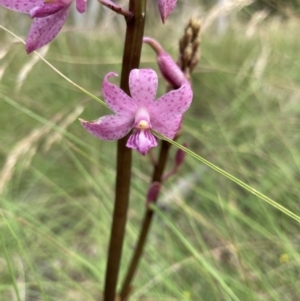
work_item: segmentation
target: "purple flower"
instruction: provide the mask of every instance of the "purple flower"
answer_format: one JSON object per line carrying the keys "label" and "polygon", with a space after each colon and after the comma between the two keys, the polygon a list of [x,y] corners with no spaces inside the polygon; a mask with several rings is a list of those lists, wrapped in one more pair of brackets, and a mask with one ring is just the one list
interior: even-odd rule
{"label": "purple flower", "polygon": [[[28,54],[35,50],[36,50],[53,40],[56,36],[64,24],[67,18],[71,4],[74,0],[0,0],[0,5],[15,11],[29,14],[31,18],[35,18],[31,27],[26,42],[26,50]],[[87,0],[76,0],[76,4],[77,11],[81,13],[85,12]]]}
{"label": "purple flower", "polygon": [[186,80],[179,89],[170,91],[155,101],[158,81],[155,71],[148,69],[133,69],[130,74],[129,79],[129,85],[131,97],[118,87],[109,82],[107,78],[118,75],[114,73],[108,73],[104,79],[102,86],[103,96],[109,108],[115,112],[115,115],[110,115],[102,117],[95,121],[90,121],[80,120],[83,127],[93,135],[100,139],[107,140],[117,140],[125,136],[133,129],[126,146],[136,150],[144,156],[151,147],[157,146],[157,142],[150,129],[152,129],[169,138],[173,139],[180,125],[182,119],[182,115],[189,107],[191,103],[193,95],[190,85]]}
{"label": "purple flower", "polygon": [[177,0],[158,0],[158,5],[161,17],[163,23],[165,23],[166,20],[173,10],[175,8]]}

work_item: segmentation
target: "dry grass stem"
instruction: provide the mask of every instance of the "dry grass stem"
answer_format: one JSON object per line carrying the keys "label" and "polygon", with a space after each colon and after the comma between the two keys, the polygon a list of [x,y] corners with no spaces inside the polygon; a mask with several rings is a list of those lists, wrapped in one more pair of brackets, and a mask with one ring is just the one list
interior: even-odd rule
{"label": "dry grass stem", "polygon": [[254,0],[228,0],[225,4],[222,2],[214,6],[203,20],[202,25],[202,32],[205,32],[218,18],[226,16],[234,12],[238,11],[254,2]]}
{"label": "dry grass stem", "polygon": [[[84,110],[84,107],[80,105],[76,107],[75,108],[70,114],[69,114],[63,118],[62,122],[59,123],[60,128],[64,130],[68,128],[70,124],[71,124],[81,115]],[[53,132],[52,134],[48,136],[43,146],[43,150],[44,152],[48,152],[54,143],[56,143],[60,142],[63,136],[61,133],[57,132]]]}
{"label": "dry grass stem", "polygon": [[43,57],[46,55],[50,47],[50,44],[48,44],[41,48],[41,50],[39,51],[40,56],[36,55],[31,56],[29,60],[25,63],[19,72],[17,76],[16,90],[19,91],[31,70],[32,70],[36,63],[40,61],[40,57],[41,55]]}
{"label": "dry grass stem", "polygon": [[[8,156],[0,172],[0,195],[4,192],[9,182],[12,178],[15,171],[16,166],[19,160],[24,156],[27,156],[23,162],[23,167],[27,169],[31,162],[31,161],[37,150],[38,146],[38,142],[46,136],[52,129],[47,126],[42,126],[41,128],[35,129],[16,144],[15,146]],[[50,121],[54,123],[58,123],[63,118],[63,122],[59,125],[64,129],[78,117],[81,113],[83,109],[82,106],[77,106],[74,111],[65,118],[66,112],[60,112],[56,114],[52,117]],[[59,141],[61,137],[60,134],[55,134],[48,139],[45,144],[44,150],[48,150],[55,141]]]}

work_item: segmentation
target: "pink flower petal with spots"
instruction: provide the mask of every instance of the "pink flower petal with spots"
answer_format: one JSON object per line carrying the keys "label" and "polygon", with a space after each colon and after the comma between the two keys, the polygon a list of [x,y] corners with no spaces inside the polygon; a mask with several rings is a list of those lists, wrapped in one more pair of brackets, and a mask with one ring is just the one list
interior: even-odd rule
{"label": "pink flower petal with spots", "polygon": [[171,91],[161,97],[156,101],[152,103],[149,109],[150,116],[158,116],[162,113],[165,115],[178,115],[184,113],[189,107],[192,101],[193,93],[190,84],[186,81],[179,89]]}
{"label": "pink flower petal with spots", "polygon": [[139,106],[147,106],[151,104],[155,99],[156,94],[157,90],[158,80],[157,75],[154,70],[148,69],[133,69],[130,73],[129,79],[129,83],[130,91],[132,98]]}
{"label": "pink flower petal with spots", "polygon": [[0,0],[0,5],[12,10],[23,13],[29,13],[34,7],[39,6],[44,4],[44,0]]}
{"label": "pink flower petal with spots", "polygon": [[56,36],[64,24],[68,15],[69,10],[70,6],[66,6],[66,7],[62,9],[56,13],[47,17],[34,19],[33,23],[31,26],[26,42],[26,50],[28,54],[43,46],[53,40]]}
{"label": "pink flower petal with spots", "polygon": [[163,113],[162,112],[159,116],[155,116],[156,118],[151,118],[152,129],[165,136],[169,138],[169,139],[173,139],[175,136],[180,127],[182,119],[182,115],[172,115],[174,116],[167,115],[163,115]]}
{"label": "pink flower petal with spots", "polygon": [[82,126],[90,133],[96,137],[103,140],[117,140],[125,136],[131,129],[133,125],[134,119],[131,117],[127,116],[111,115],[107,115],[95,121],[87,121],[80,119]]}
{"label": "pink flower petal with spots", "polygon": [[108,78],[113,76],[117,76],[117,74],[112,72],[109,72],[105,77],[103,81],[102,88],[103,96],[105,101],[111,110],[118,114],[125,115],[129,115],[127,114],[133,115],[136,110],[137,110],[137,106],[136,104],[125,92],[115,85],[110,83],[108,80]]}
{"label": "pink flower petal with spots", "polygon": [[139,152],[143,155],[147,153],[150,148],[158,146],[157,145],[157,143],[156,139],[150,131],[151,130],[136,130],[129,138],[126,145],[129,148],[131,148],[138,151]]}
{"label": "pink flower petal with spots", "polygon": [[176,5],[177,0],[158,0],[158,4],[159,10],[161,17],[163,23],[166,23],[165,22],[175,7]]}
{"label": "pink flower petal with spots", "polygon": [[67,5],[63,4],[42,4],[44,5],[37,6],[32,9],[29,14],[31,18],[41,18],[49,16],[56,13],[62,9]]}
{"label": "pink flower petal with spots", "polygon": [[76,8],[79,13],[84,13],[86,11],[87,1],[88,0],[76,0]]}

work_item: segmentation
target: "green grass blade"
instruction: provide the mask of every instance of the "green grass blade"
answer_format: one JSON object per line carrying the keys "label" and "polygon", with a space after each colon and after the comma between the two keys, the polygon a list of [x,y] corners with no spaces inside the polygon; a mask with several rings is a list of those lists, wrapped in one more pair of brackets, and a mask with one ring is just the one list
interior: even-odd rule
{"label": "green grass blade", "polygon": [[217,280],[220,285],[228,294],[232,299],[230,300],[238,301],[240,300],[217,272],[206,260],[194,247],[184,236],[180,231],[166,215],[155,205],[151,204],[151,208],[158,216],[164,220],[164,221],[172,231],[189,251],[190,251],[200,264]]}
{"label": "green grass blade", "polygon": [[205,159],[177,142],[167,138],[158,133],[153,131],[154,134],[159,138],[167,141],[178,148],[182,150],[197,160],[203,163],[212,169],[229,179],[243,188],[249,192],[255,195],[280,211],[298,222],[300,222],[300,216],[299,216],[283,206],[252,187],[240,180],[234,176]]}

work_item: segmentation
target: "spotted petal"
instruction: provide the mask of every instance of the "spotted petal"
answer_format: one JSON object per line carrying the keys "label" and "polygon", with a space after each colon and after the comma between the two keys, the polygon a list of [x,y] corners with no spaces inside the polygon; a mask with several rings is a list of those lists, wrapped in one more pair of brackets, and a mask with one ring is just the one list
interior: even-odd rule
{"label": "spotted petal", "polygon": [[127,116],[111,115],[107,115],[95,121],[87,121],[80,119],[82,126],[90,133],[96,137],[103,140],[117,140],[125,136],[132,128],[134,119]]}
{"label": "spotted petal", "polygon": [[133,115],[136,110],[137,110],[137,106],[136,104],[125,92],[115,85],[110,83],[108,80],[108,78],[113,76],[117,76],[117,74],[112,72],[109,72],[105,77],[103,81],[102,88],[102,90],[105,101],[111,110],[118,114],[123,115]]}
{"label": "spotted petal", "polygon": [[158,116],[155,116],[157,117],[151,119],[151,121],[152,129],[165,136],[169,138],[169,139],[173,139],[179,129],[181,123],[182,117],[182,115],[171,115],[167,116],[162,114]]}
{"label": "spotted petal", "polygon": [[173,10],[175,8],[177,0],[158,0],[158,5],[161,17],[163,23],[165,23],[166,20]]}
{"label": "spotted petal", "polygon": [[129,79],[129,83],[130,91],[132,98],[139,106],[144,106],[146,107],[152,103],[155,99],[156,94],[157,90],[158,80],[157,75],[154,70],[148,69],[133,69],[130,73]]}
{"label": "spotted petal", "polygon": [[86,11],[87,1],[88,0],[76,0],[76,8],[79,13],[84,13]]}
{"label": "spotted petal", "polygon": [[34,7],[29,13],[31,18],[41,18],[49,16],[56,13],[66,7],[66,5],[64,4],[59,3],[59,4],[54,3],[52,4],[45,4],[38,6]]}
{"label": "spotted petal", "polygon": [[68,15],[69,10],[70,6],[66,6],[66,7],[62,9],[56,13],[44,18],[38,18],[34,19],[33,23],[31,26],[26,42],[26,50],[28,54],[37,49],[43,46],[53,40],[56,36],[62,27],[65,22]]}
{"label": "spotted petal", "polygon": [[44,4],[44,0],[0,0],[0,5],[12,10],[23,13],[28,13],[35,7]]}
{"label": "spotted petal", "polygon": [[149,112],[151,117],[160,115],[162,113],[167,116],[170,115],[178,115],[184,113],[188,109],[190,105],[192,100],[193,94],[190,84],[186,81],[179,89],[171,91],[161,97],[156,101],[152,103],[150,107],[148,107]]}
{"label": "spotted petal", "polygon": [[143,156],[147,153],[150,148],[155,147],[157,146],[157,142],[156,139],[150,131],[151,130],[136,130],[129,138],[126,145],[128,147],[136,150],[142,154]]}

